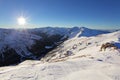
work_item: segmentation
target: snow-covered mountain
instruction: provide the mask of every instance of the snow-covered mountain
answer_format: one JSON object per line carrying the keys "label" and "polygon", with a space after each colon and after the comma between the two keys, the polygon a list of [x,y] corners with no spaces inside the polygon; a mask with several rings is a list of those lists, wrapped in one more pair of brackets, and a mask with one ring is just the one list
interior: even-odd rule
{"label": "snow-covered mountain", "polygon": [[[119,69],[120,63],[120,31],[115,32],[106,34],[88,37],[85,36],[77,37],[70,38],[59,45],[55,49],[51,51],[44,57],[39,61],[37,61],[27,60],[23,62],[16,66],[1,67],[0,70],[0,80],[120,80],[120,67]],[[117,49],[113,49],[112,47],[108,47],[105,51],[100,51],[102,44],[107,43],[109,43],[107,42],[114,44],[119,48]]]}
{"label": "snow-covered mountain", "polygon": [[[82,55],[86,55],[87,54],[88,56],[93,55],[91,56],[96,55],[98,55],[98,53],[103,53],[101,52],[100,52],[100,48],[102,44],[107,43],[111,43],[116,45],[114,46],[118,46],[116,47],[120,48],[120,31],[116,31],[118,32],[115,32],[107,34],[102,34],[97,36],[87,37],[75,37],[67,40],[61,44],[62,45],[57,46],[57,48],[49,52],[42,60],[46,62],[55,62],[57,60],[58,62],[60,58],[61,61],[61,57],[63,59],[67,57],[65,56],[69,56],[74,57],[72,56],[78,54]],[[111,49],[106,50],[109,52]],[[115,51],[119,53],[119,50]]]}
{"label": "snow-covered mountain", "polygon": [[0,66],[12,64],[21,62],[22,61],[28,59],[39,59],[43,57],[48,52],[53,49],[64,41],[68,39],[70,39],[76,37],[80,37],[85,36],[87,37],[94,36],[105,33],[109,33],[106,31],[96,30],[90,29],[83,27],[64,28],[57,28],[47,27],[45,28],[29,29],[11,29],[0,29]]}
{"label": "snow-covered mountain", "polygon": [[40,57],[44,56],[47,52],[56,46],[58,44],[54,44],[60,41],[65,41],[63,40],[65,39],[61,40],[61,39],[63,35],[61,34],[62,35],[55,33],[52,35],[50,33],[50,35],[46,33],[39,31],[39,34],[37,34],[37,32],[33,30],[29,30],[29,29],[24,30],[20,29],[22,30],[6,29],[0,29],[0,64],[1,66],[6,65],[17,63],[22,61],[26,59],[40,59]]}
{"label": "snow-covered mountain", "polygon": [[74,27],[70,29],[69,32],[69,38],[78,37],[84,37],[82,36],[87,37],[96,36],[96,35],[108,33],[109,31],[106,30],[106,31],[101,30],[91,29],[84,27]]}
{"label": "snow-covered mountain", "polygon": [[105,30],[101,30],[91,29],[84,27],[78,27],[68,28],[64,28],[54,27],[56,28],[50,27],[47,27],[43,28],[37,28],[33,30],[32,28],[32,32],[38,32],[38,34],[41,32],[46,33],[50,36],[51,35],[57,34],[62,35],[69,36],[67,37],[72,38],[78,36],[79,37],[84,36],[88,37],[95,36],[101,34],[109,33],[110,31]]}

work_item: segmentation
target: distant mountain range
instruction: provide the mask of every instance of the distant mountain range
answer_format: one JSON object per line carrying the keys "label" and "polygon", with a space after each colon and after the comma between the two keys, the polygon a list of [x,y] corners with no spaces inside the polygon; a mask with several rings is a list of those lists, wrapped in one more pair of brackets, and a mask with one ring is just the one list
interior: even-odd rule
{"label": "distant mountain range", "polygon": [[[63,28],[58,28],[46,27],[48,28],[28,29],[24,30],[4,29],[0,29],[0,67],[0,80],[120,80],[120,31],[116,31],[109,33],[109,31],[104,31],[92,29],[90,29],[83,27]],[[13,65],[11,64],[16,64],[19,63],[18,65]],[[3,66],[7,66],[8,67],[3,67]],[[32,60],[27,60],[30,59]]]}
{"label": "distant mountain range", "polygon": [[110,33],[107,31],[91,29],[85,27],[81,27],[65,28],[61,28],[45,27],[45,28],[27,29],[0,29],[0,66],[4,66],[14,64],[19,63],[27,59],[39,60],[40,59],[46,55],[47,53],[55,48],[66,40],[73,38],[84,37],[89,37],[96,36],[100,34]]}

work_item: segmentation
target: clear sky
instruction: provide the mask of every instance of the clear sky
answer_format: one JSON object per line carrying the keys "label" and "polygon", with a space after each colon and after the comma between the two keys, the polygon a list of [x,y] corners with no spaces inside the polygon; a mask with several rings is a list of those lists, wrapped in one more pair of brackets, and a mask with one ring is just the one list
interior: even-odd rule
{"label": "clear sky", "polygon": [[12,27],[13,25],[17,25],[17,18],[21,16],[21,15],[28,19],[27,20],[27,21],[30,26],[35,26],[39,27],[52,26],[66,27],[79,26],[84,26],[90,28],[98,28],[102,29],[115,28],[119,28],[120,26],[120,0],[0,0],[0,27],[8,27],[6,26]]}

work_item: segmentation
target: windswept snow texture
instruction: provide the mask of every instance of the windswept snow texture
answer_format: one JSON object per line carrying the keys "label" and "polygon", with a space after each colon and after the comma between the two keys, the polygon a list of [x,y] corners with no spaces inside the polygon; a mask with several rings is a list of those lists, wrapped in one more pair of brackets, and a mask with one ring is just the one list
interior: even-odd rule
{"label": "windswept snow texture", "polygon": [[4,52],[4,48],[6,47],[14,49],[18,54],[24,57],[24,56],[28,56],[33,55],[31,53],[27,51],[26,46],[28,46],[30,48],[33,43],[34,45],[34,40],[40,40],[41,38],[41,37],[36,35],[30,34],[26,31],[12,30],[0,30],[0,35],[1,33],[0,38],[0,52]]}
{"label": "windswept snow texture", "polygon": [[99,51],[102,44],[109,42],[117,44],[117,46],[120,46],[120,31],[112,33],[89,37],[76,37],[69,39],[55,49],[50,52],[40,61],[35,61],[27,60],[16,66],[1,67],[0,70],[0,80],[120,80],[120,49],[114,50],[111,48],[107,48],[106,51]]}
{"label": "windswept snow texture", "polygon": [[[17,63],[22,61],[27,58],[27,59],[31,59],[35,60],[39,58],[40,57],[41,57],[47,53],[44,52],[46,52],[55,46],[55,44],[53,43],[59,42],[61,39],[63,35],[57,35],[57,33],[50,34],[46,35],[46,32],[45,34],[43,30],[43,32],[39,34],[34,34],[37,33],[36,31],[27,29],[26,30],[22,29],[18,30],[20,29],[0,29],[0,66],[8,65]],[[49,49],[45,47],[47,46],[53,46]],[[46,40],[47,38],[47,42]],[[35,33],[32,33],[33,32]]]}
{"label": "windswept snow texture", "polygon": [[87,37],[94,36],[105,33],[109,33],[107,31],[103,31],[90,29],[83,27],[64,28],[57,28],[48,27],[44,28],[30,29],[12,29],[0,29],[0,66],[12,64],[23,61],[23,60],[28,59],[39,59],[45,55],[48,51],[54,48],[58,45],[60,44],[67,39],[68,39],[76,37],[80,37],[85,36]]}

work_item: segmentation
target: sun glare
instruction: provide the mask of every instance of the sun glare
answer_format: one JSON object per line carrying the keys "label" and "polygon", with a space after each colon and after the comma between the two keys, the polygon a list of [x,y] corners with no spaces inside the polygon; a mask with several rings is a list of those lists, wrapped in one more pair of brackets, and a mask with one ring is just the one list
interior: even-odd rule
{"label": "sun glare", "polygon": [[25,25],[26,23],[26,19],[23,17],[19,17],[18,20],[18,24],[21,25]]}

